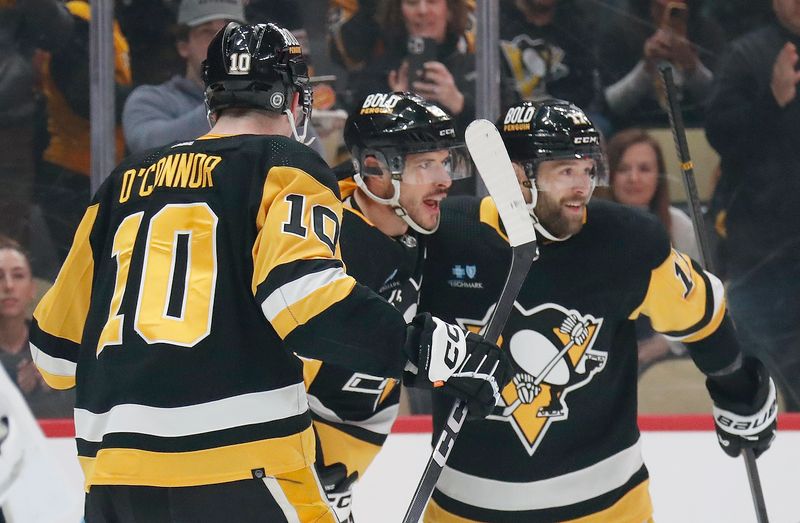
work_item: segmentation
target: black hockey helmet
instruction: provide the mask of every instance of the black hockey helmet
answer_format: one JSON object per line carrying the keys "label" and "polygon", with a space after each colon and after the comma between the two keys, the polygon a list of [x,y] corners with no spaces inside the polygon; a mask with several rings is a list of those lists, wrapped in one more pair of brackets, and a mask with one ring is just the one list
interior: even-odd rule
{"label": "black hockey helmet", "polygon": [[602,135],[582,109],[569,102],[557,99],[548,99],[541,101],[523,101],[510,106],[496,123],[511,159],[523,165],[529,178],[534,178],[538,164],[543,161],[574,158],[588,158],[596,161],[595,183],[604,183],[607,179],[607,171]]}
{"label": "black hockey helmet", "polygon": [[210,112],[233,107],[256,108],[281,113],[290,108],[294,92],[300,93],[300,102],[306,118],[310,117],[312,102],[311,90],[308,84],[308,70],[299,42],[288,30],[271,23],[263,24],[241,24],[231,21],[212,39],[207,52],[207,58],[203,63],[203,77],[207,104]]}
{"label": "black hockey helmet", "polygon": [[463,152],[454,157],[451,167],[451,177],[459,179],[470,175],[468,155],[463,154],[464,144],[457,136],[454,119],[439,107],[410,92],[389,93],[374,93],[367,96],[359,107],[347,119],[344,130],[345,143],[352,156],[356,173],[372,175],[363,168],[366,156],[374,156],[380,163],[385,165],[394,178],[399,179],[404,169],[405,154],[447,149]]}

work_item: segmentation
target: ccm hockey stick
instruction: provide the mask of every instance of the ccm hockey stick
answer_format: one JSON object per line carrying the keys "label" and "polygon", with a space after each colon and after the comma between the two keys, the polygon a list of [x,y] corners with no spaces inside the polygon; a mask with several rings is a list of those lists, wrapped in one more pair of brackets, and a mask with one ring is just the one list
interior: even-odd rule
{"label": "ccm hockey stick", "polygon": [[[700,250],[701,262],[708,271],[714,272],[713,261],[711,256],[693,170],[693,165],[689,152],[684,125],[673,76],[672,66],[665,62],[658,66],[666,91],[668,106],[668,115],[683,177],[683,180],[689,200],[689,208],[695,231],[695,236]],[[758,523],[768,523],[768,517],[755,455],[752,449],[745,448],[742,453],[745,463],[750,488]]]}
{"label": "ccm hockey stick", "polygon": [[[505,147],[498,131],[489,120],[480,119],[471,123],[466,130],[466,144],[481,177],[496,205],[512,249],[512,261],[504,286],[483,336],[488,340],[497,341],[513,307],[514,303],[532,264],[538,257],[538,250],[533,223],[529,214],[515,173]],[[457,400],[450,412],[403,520],[404,523],[417,523],[433,491],[465,419],[467,412],[465,401]]]}

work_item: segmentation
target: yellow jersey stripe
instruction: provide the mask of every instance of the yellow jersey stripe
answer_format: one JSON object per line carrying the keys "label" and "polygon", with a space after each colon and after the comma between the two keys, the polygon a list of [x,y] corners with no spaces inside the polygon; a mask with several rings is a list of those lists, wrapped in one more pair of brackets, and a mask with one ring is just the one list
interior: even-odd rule
{"label": "yellow jersey stripe", "polygon": [[280,337],[284,339],[297,327],[303,325],[336,303],[347,297],[352,291],[355,285],[355,280],[350,277],[336,279],[327,285],[318,288],[307,294],[300,300],[288,305],[272,318],[270,322]]}
{"label": "yellow jersey stripe", "polygon": [[313,464],[315,457],[315,440],[313,430],[311,426],[300,433],[287,436],[197,451],[176,453],[156,452],[125,448],[106,448],[100,450],[95,458],[78,456],[85,478],[84,487],[87,493],[91,485],[135,485],[170,487],[178,487],[220,483],[252,478],[252,469],[263,468],[266,474],[272,476],[298,470]]}
{"label": "yellow jersey stripe", "polygon": [[34,312],[34,316],[41,330],[55,337],[65,339],[77,344],[81,343],[83,331],[90,304],[94,269],[94,260],[89,238],[99,210],[99,203],[88,207],[79,225],[71,248],[55,282],[39,303]]}
{"label": "yellow jersey stripe", "polygon": [[60,390],[68,389],[75,386],[76,363],[65,359],[52,357],[44,352],[31,342],[29,342],[32,357],[35,364],[45,381],[51,387]]}
{"label": "yellow jersey stripe", "polygon": [[399,383],[399,381],[394,379],[390,379],[387,383],[379,399],[378,404],[382,404],[384,401]]}
{"label": "yellow jersey stripe", "polygon": [[303,363],[303,375],[304,381],[306,388],[310,387],[319,372],[321,367],[323,363],[322,361],[303,357],[300,357]]}
{"label": "yellow jersey stripe", "polygon": [[332,267],[307,274],[282,285],[269,294],[262,303],[261,307],[265,317],[272,322],[281,312],[306,298],[311,294],[322,288],[342,280],[352,279],[347,275],[341,267]]}
{"label": "yellow jersey stripe", "polygon": [[358,187],[358,186],[353,177],[349,177],[345,179],[338,182],[341,198],[343,201],[352,196]]}
{"label": "yellow jersey stripe", "polygon": [[493,228],[504,241],[508,242],[507,236],[503,231],[500,224],[500,220],[498,211],[494,202],[491,198],[487,196],[481,200],[479,213],[481,222],[486,224]]}
{"label": "yellow jersey stripe", "polygon": [[355,215],[357,216],[369,225],[375,227],[375,225],[360,211],[351,207],[348,206],[344,208],[346,212],[351,212]]}
{"label": "yellow jersey stripe", "polygon": [[712,275],[696,271],[688,257],[673,249],[663,263],[651,272],[649,286],[642,304],[628,318],[635,319],[641,314],[647,315],[656,331],[669,334],[675,332],[681,333],[674,338],[682,340],[688,336],[693,336],[710,325],[718,318],[717,326],[721,320],[720,312],[724,309],[724,295],[721,282]]}
{"label": "yellow jersey stripe", "polygon": [[[620,500],[610,507],[594,514],[561,522],[562,523],[635,523],[652,522],[652,504],[649,492],[649,480],[645,480],[625,494]],[[473,520],[455,515],[447,511],[437,504],[435,500],[431,498],[424,515],[423,523],[478,523],[478,520]]]}
{"label": "yellow jersey stripe", "polygon": [[287,521],[294,522],[337,523],[337,519],[328,503],[313,467],[308,467],[295,471],[262,479],[275,500],[284,512]]}
{"label": "yellow jersey stripe", "polygon": [[357,472],[362,478],[367,468],[380,450],[381,446],[361,440],[320,421],[315,421],[314,426],[323,450],[323,459],[326,466],[338,462],[346,465],[348,473]]}
{"label": "yellow jersey stripe", "polygon": [[653,510],[651,499],[649,493],[649,479],[644,481],[632,489],[613,505],[602,511],[583,517],[562,522],[563,523],[640,523],[650,521],[652,516]]}

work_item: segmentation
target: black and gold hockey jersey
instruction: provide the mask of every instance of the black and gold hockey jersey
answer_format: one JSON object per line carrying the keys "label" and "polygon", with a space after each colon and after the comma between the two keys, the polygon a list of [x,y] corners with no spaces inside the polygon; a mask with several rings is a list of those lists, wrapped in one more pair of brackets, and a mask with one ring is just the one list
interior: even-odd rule
{"label": "black and gold hockey jersey", "polygon": [[405,360],[401,354],[406,328],[401,313],[345,273],[338,244],[342,207],[335,178],[318,154],[285,137],[243,135],[223,137],[213,135],[127,158],[104,182],[84,215],[68,257],[56,281],[35,311],[31,339],[33,357],[48,383],[59,389],[77,385],[75,423],[78,453],[88,488],[93,484],[185,486],[217,483],[284,473],[306,467],[315,460],[315,444],[302,376],[302,364],[294,353],[335,362],[375,375],[400,377]]}
{"label": "black and gold hockey jersey", "polygon": [[[316,432],[321,446],[323,463],[327,466],[337,463],[345,464],[348,477],[355,473],[360,478],[385,441],[397,416],[400,391],[399,381],[384,376],[358,372],[327,362],[305,360],[304,371],[309,402]],[[406,321],[411,321],[416,313],[425,254],[422,238],[411,232],[398,238],[389,237],[372,224],[360,211],[351,193],[355,184],[345,180],[340,185],[345,201],[341,236],[340,240],[342,255],[348,274],[377,293],[401,312]],[[348,503],[350,499],[343,499],[336,502]]]}
{"label": "black and gold hockey jersey", "polygon": [[[441,476],[426,513],[425,522],[587,522],[642,523],[652,516],[647,470],[642,460],[637,422],[637,349],[634,321],[641,313],[650,317],[655,328],[676,340],[687,342],[700,369],[710,373],[729,366],[739,357],[736,343],[725,343],[731,333],[721,282],[670,246],[668,235],[656,220],[635,209],[595,200],[588,206],[584,228],[565,242],[542,242],[540,258],[534,262],[501,336],[501,347],[512,356],[515,368],[513,379],[502,391],[502,403],[487,420],[466,421]],[[444,201],[441,228],[430,241],[420,308],[476,332],[486,325],[506,279],[511,252],[492,199],[452,198]],[[453,401],[437,393],[434,403],[434,427],[439,430]]]}

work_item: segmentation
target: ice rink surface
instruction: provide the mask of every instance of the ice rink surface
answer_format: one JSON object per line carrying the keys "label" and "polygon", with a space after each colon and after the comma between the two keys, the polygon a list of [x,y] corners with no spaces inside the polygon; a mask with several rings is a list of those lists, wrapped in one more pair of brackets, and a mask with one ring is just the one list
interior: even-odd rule
{"label": "ice rink surface", "polygon": [[[752,523],[755,518],[743,459],[730,459],[719,449],[713,430],[690,432],[671,432],[646,431],[642,434],[644,458],[651,474],[651,492],[654,502],[656,523]],[[382,451],[357,488],[354,498],[354,510],[357,523],[393,523],[400,522],[429,455],[430,435],[421,433],[401,433],[390,435]],[[758,459],[758,463],[771,523],[800,523],[800,431],[780,431],[770,451]],[[81,473],[76,460],[74,440],[66,438],[50,438],[49,448],[66,471],[75,497],[81,497]],[[31,503],[41,503],[34,486],[30,492]],[[70,517],[63,521],[80,521]]]}
{"label": "ice rink surface", "polygon": [[[643,432],[643,454],[651,476],[651,493],[654,503],[656,523],[751,523],[756,521],[743,458],[731,459],[718,447],[714,431],[672,432]],[[354,496],[354,511],[357,523],[400,522],[424,468],[430,451],[430,436],[419,434],[393,434],[388,439],[383,450],[358,486]],[[770,451],[757,460],[771,523],[800,523],[800,431],[784,431],[779,433]]]}

